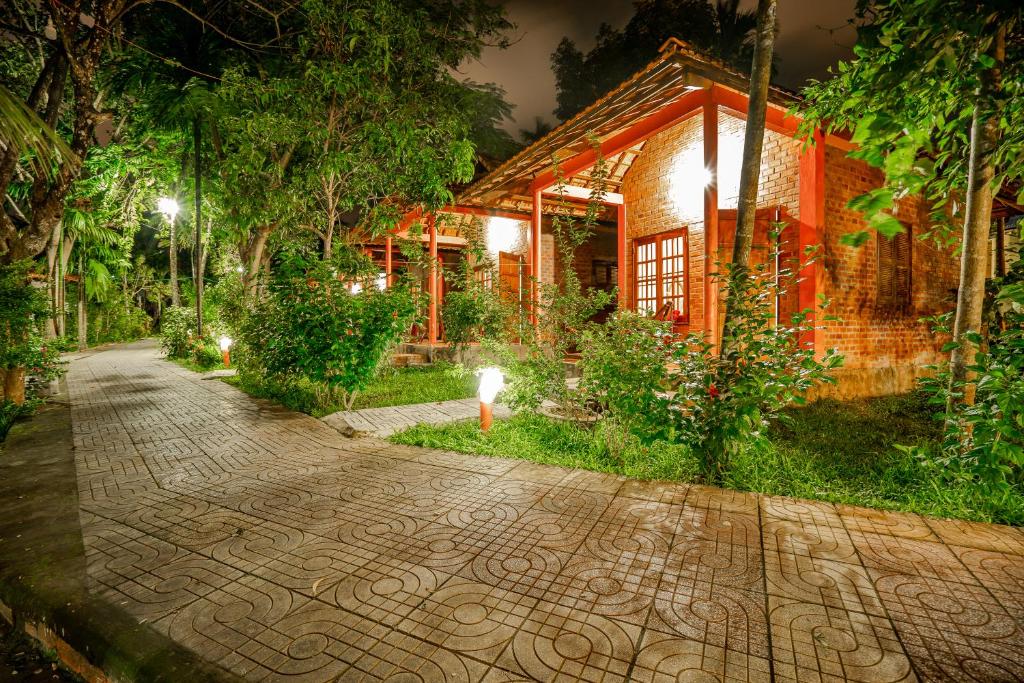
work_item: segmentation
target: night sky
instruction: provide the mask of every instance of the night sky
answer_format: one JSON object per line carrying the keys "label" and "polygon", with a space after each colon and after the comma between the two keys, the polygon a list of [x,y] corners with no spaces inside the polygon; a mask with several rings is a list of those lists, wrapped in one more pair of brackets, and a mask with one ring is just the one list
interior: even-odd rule
{"label": "night sky", "polygon": [[[584,52],[592,48],[598,26],[604,21],[619,29],[632,17],[632,2],[628,0],[506,0],[508,15],[517,27],[513,34],[515,42],[509,49],[486,48],[480,60],[464,64],[462,75],[478,82],[495,82],[506,90],[508,101],[514,105],[513,119],[505,126],[517,136],[519,128],[532,128],[535,117],[539,116],[554,124],[555,84],[550,65],[550,56],[563,36],[570,36]],[[852,17],[856,0],[778,0],[779,32],[776,45],[779,72],[775,82],[797,90],[809,77],[825,77],[827,67],[839,60],[850,57],[856,34],[846,21]],[[741,7],[755,9],[757,0],[742,0]]]}

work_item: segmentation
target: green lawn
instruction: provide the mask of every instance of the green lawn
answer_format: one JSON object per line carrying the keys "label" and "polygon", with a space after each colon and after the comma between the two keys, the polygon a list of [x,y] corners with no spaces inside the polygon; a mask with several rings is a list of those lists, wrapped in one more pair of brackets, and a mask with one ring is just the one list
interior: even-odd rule
{"label": "green lawn", "polygon": [[[725,484],[731,488],[872,507],[911,511],[928,515],[1024,525],[1024,492],[1017,491],[1003,499],[988,498],[968,484],[952,486],[937,482],[927,466],[894,448],[896,444],[933,446],[939,436],[939,427],[919,395],[842,402],[824,401],[788,411],[791,421],[774,426],[765,445],[752,448],[734,464]],[[394,442],[534,461],[621,474],[635,478],[694,481],[699,470],[697,458],[683,446],[665,444],[643,447],[610,448],[600,432],[534,415],[518,415],[508,420],[496,422],[488,435],[481,434],[475,421],[433,427],[422,425],[390,437]]]}
{"label": "green lawn", "polygon": [[[366,389],[357,395],[353,409],[358,409],[443,401],[466,398],[475,395],[476,378],[457,366],[444,363],[436,363],[428,366],[401,368],[386,368]],[[272,399],[291,409],[319,417],[344,409],[343,405],[322,386],[305,380],[290,381],[287,385],[248,376],[236,376],[223,379],[229,383],[258,398]]]}

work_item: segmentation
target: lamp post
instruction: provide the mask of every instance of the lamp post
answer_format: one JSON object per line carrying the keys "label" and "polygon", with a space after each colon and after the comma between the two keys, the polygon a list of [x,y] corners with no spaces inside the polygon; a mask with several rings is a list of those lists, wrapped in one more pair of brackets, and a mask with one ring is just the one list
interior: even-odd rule
{"label": "lamp post", "polygon": [[480,379],[478,393],[480,404],[480,423],[481,431],[485,433],[489,431],[493,420],[493,404],[497,394],[504,386],[504,378],[500,369],[495,367],[487,367],[476,371]]}
{"label": "lamp post", "polygon": [[230,350],[233,340],[225,335],[219,338],[219,345],[222,352],[222,357],[225,368],[230,368]]}
{"label": "lamp post", "polygon": [[170,226],[169,265],[171,284],[171,291],[172,305],[176,306],[180,305],[177,277],[177,243],[175,219],[179,211],[179,205],[175,199],[166,197],[161,197],[157,202],[158,211],[164,215]]}

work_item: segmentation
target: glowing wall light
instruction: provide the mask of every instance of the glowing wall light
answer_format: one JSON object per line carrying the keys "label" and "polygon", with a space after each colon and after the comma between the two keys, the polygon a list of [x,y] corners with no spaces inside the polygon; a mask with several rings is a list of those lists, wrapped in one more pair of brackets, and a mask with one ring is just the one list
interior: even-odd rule
{"label": "glowing wall light", "polygon": [[488,253],[495,254],[502,252],[512,252],[520,242],[522,230],[521,222],[514,219],[503,217],[490,217],[487,222],[486,229],[486,242]]}

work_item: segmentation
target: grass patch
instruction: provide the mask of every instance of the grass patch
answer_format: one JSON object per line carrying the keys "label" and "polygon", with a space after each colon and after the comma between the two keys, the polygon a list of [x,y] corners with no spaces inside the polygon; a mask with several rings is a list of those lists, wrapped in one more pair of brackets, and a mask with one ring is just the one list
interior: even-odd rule
{"label": "grass patch", "polygon": [[205,373],[217,370],[226,369],[222,361],[212,365],[203,365],[196,362],[192,357],[180,358],[167,356],[165,359],[191,371],[199,373]]}
{"label": "grass patch", "polygon": [[[940,426],[921,396],[915,395],[848,401],[824,401],[786,411],[787,420],[776,425],[763,443],[749,449],[734,464],[725,481],[729,488],[946,517],[1020,525],[1024,523],[1024,491],[1017,490],[1003,498],[992,497],[967,484],[950,485],[936,480],[928,466],[895,449],[895,444],[935,446],[940,438]],[[694,481],[699,473],[698,459],[684,446],[660,443],[646,448],[634,443],[622,448],[619,457],[612,455],[601,432],[535,415],[518,415],[506,421],[496,421],[489,434],[481,434],[475,421],[436,426],[421,425],[390,437],[394,442],[494,456],[508,457],[619,474],[642,479]]]}
{"label": "grass patch", "polygon": [[[436,363],[428,366],[384,369],[368,388],[357,395],[352,409],[372,408],[444,401],[467,398],[475,395],[476,379],[459,366],[445,363]],[[248,373],[222,379],[254,397],[277,401],[287,408],[319,417],[344,409],[343,405],[325,386],[302,378],[284,382],[262,378]]]}

